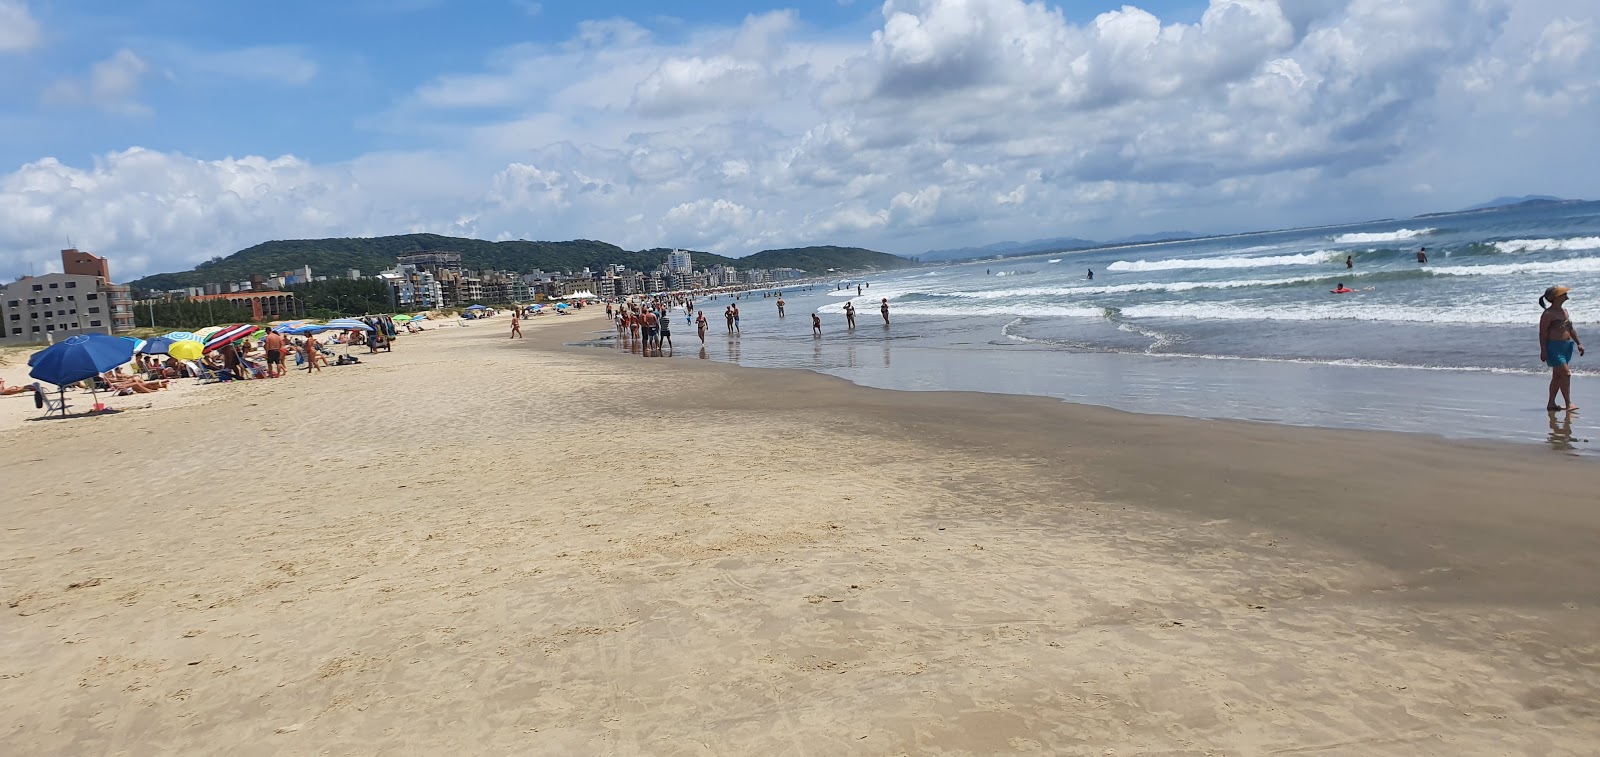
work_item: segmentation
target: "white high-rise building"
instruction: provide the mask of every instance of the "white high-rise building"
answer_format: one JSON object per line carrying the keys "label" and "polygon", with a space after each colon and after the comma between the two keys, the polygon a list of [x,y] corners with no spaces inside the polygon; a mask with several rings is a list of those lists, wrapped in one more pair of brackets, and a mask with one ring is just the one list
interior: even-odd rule
{"label": "white high-rise building", "polygon": [[668,255],[667,267],[670,272],[686,275],[692,273],[691,253],[686,251],[674,250]]}

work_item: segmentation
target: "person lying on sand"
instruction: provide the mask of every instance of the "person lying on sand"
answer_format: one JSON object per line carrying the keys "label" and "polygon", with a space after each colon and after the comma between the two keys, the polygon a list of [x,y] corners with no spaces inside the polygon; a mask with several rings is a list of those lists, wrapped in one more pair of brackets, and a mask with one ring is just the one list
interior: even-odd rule
{"label": "person lying on sand", "polygon": [[4,380],[0,378],[0,396],[7,396],[33,392],[35,385],[7,386]]}

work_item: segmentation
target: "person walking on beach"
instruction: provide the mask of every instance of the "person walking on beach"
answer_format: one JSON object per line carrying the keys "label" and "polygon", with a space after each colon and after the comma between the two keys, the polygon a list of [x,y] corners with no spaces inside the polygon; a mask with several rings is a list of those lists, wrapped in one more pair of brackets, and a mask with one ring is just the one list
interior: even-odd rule
{"label": "person walking on beach", "polygon": [[511,333],[510,338],[523,338],[520,325],[520,311],[513,309],[511,320]]}
{"label": "person walking on beach", "polygon": [[282,334],[269,330],[263,341],[268,374],[268,378],[277,378],[285,373],[284,355],[285,339]]}
{"label": "person walking on beach", "polygon": [[890,325],[889,310],[889,305],[886,297],[881,299],[880,311],[885,325],[886,327]]}
{"label": "person walking on beach", "polygon": [[320,367],[318,363],[319,354],[318,349],[319,345],[314,334],[308,334],[304,344],[304,351],[308,366],[306,371],[311,372],[313,371],[320,372]]}
{"label": "person walking on beach", "polygon": [[814,312],[812,315],[812,329],[814,337],[820,337],[822,334],[822,323],[819,314]]}
{"label": "person walking on beach", "polygon": [[708,327],[708,320],[705,315],[704,311],[700,311],[696,318],[696,326],[700,342],[703,346],[705,342],[706,334]]}
{"label": "person walking on beach", "polygon": [[1564,286],[1552,286],[1546,290],[1539,300],[1539,304],[1545,308],[1540,321],[1540,360],[1552,369],[1546,410],[1553,412],[1564,408],[1555,403],[1558,392],[1566,404],[1564,409],[1570,412],[1580,409],[1571,402],[1570,393],[1571,373],[1569,365],[1575,348],[1579,356],[1586,354],[1565,306],[1569,296],[1569,288]]}
{"label": "person walking on beach", "polygon": [[659,320],[659,329],[657,341],[657,350],[659,355],[663,342],[668,349],[673,347],[670,332],[670,313],[663,309],[658,318]]}
{"label": "person walking on beach", "polygon": [[850,330],[854,330],[856,326],[855,317],[856,313],[854,305],[850,302],[846,302],[844,306],[844,312],[846,316],[847,324],[847,328]]}
{"label": "person walking on beach", "polygon": [[785,315],[785,302],[780,293],[777,300],[777,309],[779,318],[783,319]]}

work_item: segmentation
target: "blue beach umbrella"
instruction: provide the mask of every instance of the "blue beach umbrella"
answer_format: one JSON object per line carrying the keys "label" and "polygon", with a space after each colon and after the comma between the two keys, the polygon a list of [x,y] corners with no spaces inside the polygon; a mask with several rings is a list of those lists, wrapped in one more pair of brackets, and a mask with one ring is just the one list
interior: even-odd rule
{"label": "blue beach umbrella", "polygon": [[488,308],[480,304],[475,304],[465,308],[468,310],[487,310]]}
{"label": "blue beach umbrella", "polygon": [[168,354],[168,349],[174,341],[163,337],[153,337],[143,342],[145,343],[135,351],[148,355],[163,355]]}
{"label": "blue beach umbrella", "polygon": [[175,331],[163,335],[164,338],[173,341],[190,341],[203,342],[203,340],[191,332],[181,331]]}
{"label": "blue beach umbrella", "polygon": [[328,330],[347,330],[370,331],[374,330],[370,325],[360,321],[352,320],[335,320],[325,324],[324,328]]}
{"label": "blue beach umbrella", "polygon": [[69,338],[35,354],[30,359],[30,377],[62,387],[109,371],[130,361],[134,352],[134,344],[129,340],[102,334],[80,334]]}

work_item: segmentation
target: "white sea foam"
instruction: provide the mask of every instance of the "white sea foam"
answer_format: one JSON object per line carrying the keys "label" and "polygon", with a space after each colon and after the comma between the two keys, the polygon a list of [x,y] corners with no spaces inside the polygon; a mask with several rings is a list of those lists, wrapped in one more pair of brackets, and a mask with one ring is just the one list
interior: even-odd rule
{"label": "white sea foam", "polygon": [[1233,256],[1212,258],[1123,261],[1117,261],[1107,266],[1107,270],[1132,272],[1189,269],[1223,269],[1264,267],[1294,265],[1323,265],[1331,262],[1333,254],[1325,250],[1311,253],[1255,257],[1245,256]]}
{"label": "white sea foam", "polygon": [[[1002,302],[994,304],[982,303],[949,302],[945,303],[923,303],[892,305],[892,314],[945,317],[1006,315],[1032,317],[1075,318],[1104,318],[1104,309],[1096,307]],[[843,313],[843,303],[830,303],[817,308],[818,313],[838,315]],[[865,317],[876,310],[857,307],[858,317]]]}
{"label": "white sea foam", "polygon": [[1333,242],[1344,244],[1364,244],[1401,241],[1412,239],[1433,233],[1437,229],[1429,228],[1422,229],[1401,229],[1391,232],[1353,233],[1342,234],[1334,237]]}
{"label": "white sea foam", "polygon": [[1443,266],[1428,268],[1428,272],[1435,275],[1466,276],[1490,276],[1528,274],[1600,273],[1600,258],[1579,258],[1566,260],[1522,263],[1480,265],[1470,266]]}
{"label": "white sea foam", "polygon": [[1060,257],[1055,259],[1051,259],[1047,260],[1047,263],[1052,264],[1060,263],[1062,259]]}
{"label": "white sea foam", "polygon": [[1523,239],[1494,242],[1493,246],[1503,253],[1538,252],[1545,251],[1572,251],[1596,249],[1600,249],[1600,237],[1579,237],[1564,239]]}
{"label": "white sea foam", "polygon": [[1537,315],[1524,306],[1476,304],[1450,308],[1437,308],[1369,303],[1351,297],[1337,302],[1298,304],[1266,307],[1219,303],[1166,302],[1127,306],[1119,310],[1125,318],[1188,318],[1204,320],[1246,320],[1297,321],[1350,320],[1411,323],[1524,324]]}
{"label": "white sea foam", "polygon": [[[1031,287],[995,290],[984,290],[964,292],[940,292],[940,296],[981,300],[1005,300],[1035,298],[1068,298],[1076,296],[1153,292],[1180,292],[1197,290],[1230,289],[1307,283],[1332,278],[1332,274],[1310,276],[1290,277],[1274,279],[1241,279],[1210,282],[1152,282],[1097,286],[1055,287]],[[1348,280],[1358,279],[1360,275],[1348,274],[1343,277]]]}

